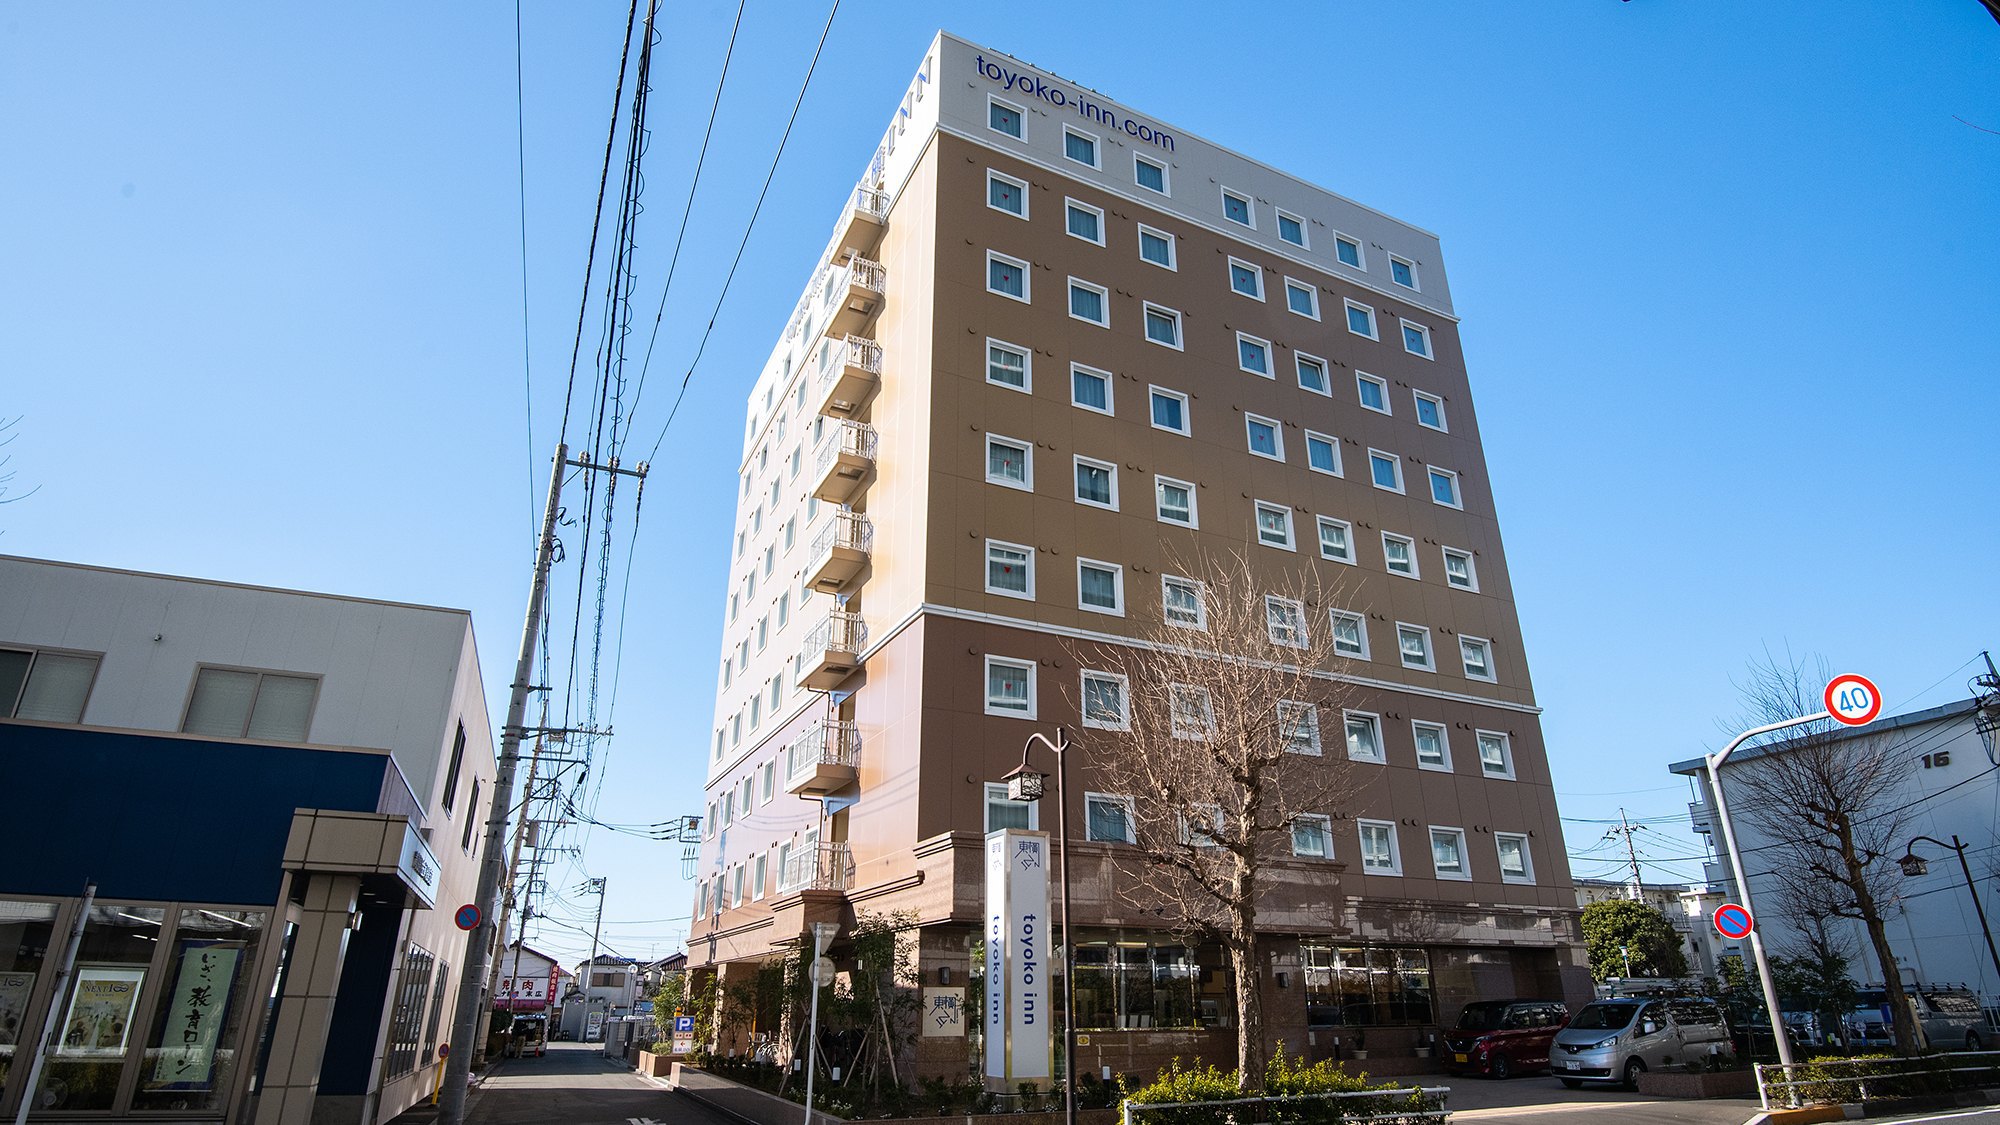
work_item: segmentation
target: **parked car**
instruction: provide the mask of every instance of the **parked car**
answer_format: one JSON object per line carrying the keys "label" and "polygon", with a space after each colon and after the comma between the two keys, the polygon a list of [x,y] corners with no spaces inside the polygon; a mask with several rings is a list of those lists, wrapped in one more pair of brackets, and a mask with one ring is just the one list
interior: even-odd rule
{"label": "parked car", "polygon": [[[1915,1010],[1916,1019],[1930,1045],[1943,1050],[1981,1050],[1984,1042],[1984,1022],[1977,995],[1962,987],[1915,986],[1905,989]],[[1844,1020],[1849,1036],[1856,1046],[1887,1046],[1893,1043],[1894,1035],[1886,991],[1878,988],[1862,990],[1858,995],[1855,1007]]]}
{"label": "parked car", "polygon": [[1638,1075],[1650,1068],[1671,1066],[1716,1056],[1734,1060],[1736,1053],[1722,1009],[1714,1001],[1687,998],[1663,999],[1625,998],[1592,1002],[1578,1011],[1555,1037],[1550,1066],[1566,1087],[1577,1088],[1587,1081],[1620,1083],[1635,1089]]}
{"label": "parked car", "polygon": [[1465,1006],[1455,1027],[1445,1032],[1444,1070],[1451,1074],[1484,1075],[1503,1080],[1514,1074],[1549,1068],[1551,1046],[1558,1031],[1568,1022],[1569,1014],[1565,1004],[1547,1000],[1513,999],[1474,1002]]}

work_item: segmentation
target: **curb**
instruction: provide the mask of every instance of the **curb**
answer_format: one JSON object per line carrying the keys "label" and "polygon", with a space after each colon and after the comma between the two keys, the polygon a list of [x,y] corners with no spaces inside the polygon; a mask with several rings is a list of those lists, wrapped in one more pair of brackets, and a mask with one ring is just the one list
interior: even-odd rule
{"label": "curb", "polygon": [[1816,1123],[1848,1120],[1849,1114],[1845,1106],[1829,1106],[1761,1111],[1747,1120],[1743,1125],[1810,1125]]}

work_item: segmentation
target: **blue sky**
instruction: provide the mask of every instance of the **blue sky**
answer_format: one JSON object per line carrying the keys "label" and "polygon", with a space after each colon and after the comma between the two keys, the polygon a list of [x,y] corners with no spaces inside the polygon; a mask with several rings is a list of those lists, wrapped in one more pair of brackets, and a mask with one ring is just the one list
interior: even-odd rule
{"label": "blue sky", "polygon": [[[1693,855],[1681,786],[1664,765],[1716,744],[1745,662],[1785,645],[1876,676],[1893,708],[1959,698],[1977,652],[1997,642],[1992,437],[2000,376],[2000,134],[1999,26],[1973,0],[1861,3],[1320,4],[1251,9],[1207,4],[962,6],[847,0],[688,399],[656,459],[635,552],[599,819],[637,824],[699,811],[743,398],[933,31],[944,26],[1441,234],[1572,853],[1609,854],[1597,838],[1621,805],[1648,819],[1651,855]],[[623,4],[526,2],[523,64],[533,441],[527,432],[512,6],[355,4],[338,12],[255,5],[10,5],[0,25],[0,417],[24,416],[11,447],[17,503],[0,505],[0,552],[471,608],[497,722],[512,669],[538,500],[560,412],[624,16]],[[747,13],[634,437],[650,448],[713,303],[826,13],[819,5],[760,2]],[[655,73],[637,302],[650,325],[734,7],[667,4]],[[566,895],[537,942],[580,954],[584,875],[609,875],[607,943],[634,956],[673,949],[691,901],[674,848],[599,831],[551,884]],[[558,630],[573,623],[575,565],[557,574]]]}

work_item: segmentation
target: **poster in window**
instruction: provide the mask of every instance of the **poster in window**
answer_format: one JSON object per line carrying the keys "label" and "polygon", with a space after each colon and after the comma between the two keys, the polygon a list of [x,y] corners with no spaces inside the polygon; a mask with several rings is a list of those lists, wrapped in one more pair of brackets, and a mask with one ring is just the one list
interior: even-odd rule
{"label": "poster in window", "polygon": [[165,1012],[158,1056],[149,1084],[150,1089],[206,1090],[212,1087],[217,1044],[227,1020],[234,980],[244,948],[241,942],[190,940],[181,943],[178,971]]}
{"label": "poster in window", "polygon": [[19,1043],[21,1031],[26,1018],[26,1010],[36,979],[36,974],[29,972],[0,972],[0,1046],[14,1046]]}
{"label": "poster in window", "polygon": [[135,1007],[145,976],[144,968],[88,966],[76,969],[76,984],[64,1022],[58,1054],[67,1056],[122,1055],[126,1049]]}

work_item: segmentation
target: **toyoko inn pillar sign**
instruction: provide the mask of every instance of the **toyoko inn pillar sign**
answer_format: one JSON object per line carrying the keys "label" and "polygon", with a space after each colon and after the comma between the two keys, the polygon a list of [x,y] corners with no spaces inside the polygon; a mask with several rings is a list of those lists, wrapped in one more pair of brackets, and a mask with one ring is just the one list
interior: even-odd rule
{"label": "toyoko inn pillar sign", "polygon": [[1058,990],[1054,975],[1049,877],[1050,861],[1049,837],[1046,833],[1009,829],[987,835],[985,1010],[983,1014],[987,1078],[1009,1092],[1022,1082],[1046,1083],[1050,1077],[1051,1037],[1055,1016],[1054,999]]}

